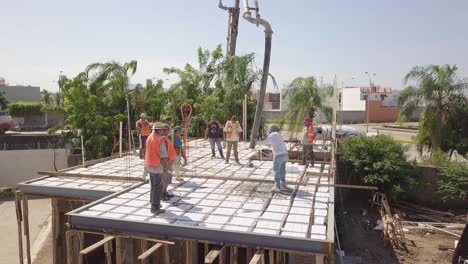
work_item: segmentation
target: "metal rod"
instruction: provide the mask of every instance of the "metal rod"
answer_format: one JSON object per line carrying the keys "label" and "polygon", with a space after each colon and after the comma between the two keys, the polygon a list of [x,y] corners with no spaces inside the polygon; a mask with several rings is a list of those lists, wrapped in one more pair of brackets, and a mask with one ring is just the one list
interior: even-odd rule
{"label": "metal rod", "polygon": [[122,138],[123,130],[123,122],[120,122],[119,127],[119,155],[120,159],[122,156],[122,142],[123,136]]}
{"label": "metal rod", "polygon": [[85,155],[84,140],[83,135],[81,135],[81,144],[82,160],[82,167],[85,167]]}

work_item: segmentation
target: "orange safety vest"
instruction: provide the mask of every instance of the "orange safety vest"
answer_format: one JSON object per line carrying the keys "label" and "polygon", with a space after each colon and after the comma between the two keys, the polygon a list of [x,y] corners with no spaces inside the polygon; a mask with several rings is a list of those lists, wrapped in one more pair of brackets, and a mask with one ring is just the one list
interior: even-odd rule
{"label": "orange safety vest", "polygon": [[[226,128],[227,138],[230,138],[232,134],[232,125],[233,127],[232,121],[228,120],[226,124]],[[237,120],[235,124],[236,126],[236,127],[240,128],[240,124]],[[239,140],[240,138],[240,132],[238,132]]]}
{"label": "orange safety vest", "polygon": [[140,120],[137,121],[137,128],[139,124],[140,126],[139,134],[142,136],[149,136],[150,132],[150,126],[148,121],[140,119]]}
{"label": "orange safety vest", "polygon": [[147,138],[146,143],[145,160],[144,162],[145,166],[154,167],[159,167],[160,165],[160,148],[161,140],[163,140],[162,136],[156,135],[152,135]]}
{"label": "orange safety vest", "polygon": [[315,138],[315,135],[313,133],[313,126],[312,123],[309,127],[308,125],[307,134],[307,141],[308,143],[312,142]]}
{"label": "orange safety vest", "polygon": [[165,136],[164,135],[163,139],[166,143],[166,147],[168,155],[168,159],[171,161],[174,161],[176,158],[176,151],[174,146],[172,142]]}

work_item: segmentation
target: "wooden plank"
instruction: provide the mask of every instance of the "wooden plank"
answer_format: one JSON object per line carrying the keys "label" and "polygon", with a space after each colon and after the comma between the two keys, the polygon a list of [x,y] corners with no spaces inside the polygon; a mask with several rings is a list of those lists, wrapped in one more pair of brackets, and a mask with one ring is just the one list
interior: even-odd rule
{"label": "wooden plank", "polygon": [[67,258],[67,264],[74,264],[73,257],[72,258],[74,249],[73,246],[74,245],[73,240],[74,231],[72,230],[70,230],[66,232],[66,240]]}
{"label": "wooden plank", "polygon": [[214,262],[219,255],[220,255],[221,251],[224,247],[216,247],[212,249],[211,249],[205,257],[205,264],[209,264],[214,263]]}
{"label": "wooden plank", "polygon": [[[141,252],[144,252],[148,250],[148,241],[146,240],[142,240],[141,243]],[[148,260],[144,260],[143,259],[142,264],[147,264],[148,262]]]}
{"label": "wooden plank", "polygon": [[18,239],[19,259],[19,263],[22,264],[24,263],[23,248],[23,240],[22,227],[21,223],[22,221],[21,194],[18,190],[15,193],[15,205],[17,222],[18,234]]}
{"label": "wooden plank", "polygon": [[260,263],[264,263],[264,250],[260,249],[256,251],[249,263],[250,264],[256,264],[260,262],[261,260],[262,262]]}
{"label": "wooden plank", "polygon": [[52,177],[66,177],[85,178],[100,179],[115,180],[124,181],[129,182],[127,181],[138,182],[143,182],[143,178],[139,177],[129,177],[124,175],[118,176],[103,175],[95,174],[82,174],[78,173],[60,172],[45,171],[41,171],[37,174],[44,175],[48,175]]}
{"label": "wooden plank", "polygon": [[316,262],[314,263],[319,264],[324,264],[324,255],[322,254],[317,254],[316,257]]}
{"label": "wooden plank", "polygon": [[116,264],[123,264],[123,238],[119,237],[117,237],[116,240]]}
{"label": "wooden plank", "polygon": [[191,241],[190,240],[186,240],[185,243],[185,252],[186,250],[185,259],[185,263],[189,264],[193,262],[193,257],[192,253],[193,253]]}
{"label": "wooden plank", "polygon": [[80,254],[85,255],[89,254],[90,253],[100,247],[111,241],[116,237],[112,236],[108,236],[101,240],[86,248],[80,251]]}
{"label": "wooden plank", "polygon": [[269,250],[269,263],[274,264],[274,251],[273,250]]}
{"label": "wooden plank", "polygon": [[[112,243],[108,243],[104,244],[104,249],[106,257],[106,263],[108,264],[110,264],[114,263],[112,261]],[[80,248],[80,252],[82,249],[83,248]],[[81,257],[81,254],[80,255]]]}
{"label": "wooden plank", "polygon": [[29,229],[28,202],[28,197],[27,195],[23,195],[22,197],[23,207],[23,223],[24,233],[26,240],[26,249],[27,263],[30,264],[32,263],[31,258],[30,239]]}
{"label": "wooden plank", "polygon": [[160,243],[158,243],[154,245],[149,249],[144,252],[136,259],[141,260],[146,260],[148,258],[156,251],[160,248],[163,247],[164,244]]}
{"label": "wooden plank", "polygon": [[446,251],[450,249],[454,250],[455,249],[453,245],[438,245],[438,249],[441,250],[442,250]]}
{"label": "wooden plank", "polygon": [[231,254],[231,258],[230,263],[234,264],[238,264],[238,247],[234,247],[234,246],[230,248]]}
{"label": "wooden plank", "polygon": [[164,262],[165,263],[170,263],[170,254],[169,245],[167,244],[163,244],[164,256],[163,254]]}

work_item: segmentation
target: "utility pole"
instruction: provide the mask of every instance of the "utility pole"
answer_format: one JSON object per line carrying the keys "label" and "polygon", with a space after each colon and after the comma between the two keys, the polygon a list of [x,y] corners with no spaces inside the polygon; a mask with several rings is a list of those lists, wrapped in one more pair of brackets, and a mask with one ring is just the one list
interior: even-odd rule
{"label": "utility pole", "polygon": [[235,0],[235,5],[232,7],[228,7],[223,5],[222,0],[219,0],[219,2],[218,7],[224,10],[228,11],[229,16],[228,20],[228,24],[227,43],[226,52],[227,56],[230,56],[235,55],[238,31],[239,20],[240,10],[240,0]]}
{"label": "utility pole", "polygon": [[[262,73],[262,77],[260,87],[260,94],[257,103],[255,115],[254,122],[252,129],[251,137],[249,147],[254,150],[258,135],[263,108],[267,82],[269,74],[269,70],[271,53],[271,48],[272,36],[273,32],[271,26],[268,21],[261,18],[259,12],[258,0],[255,0],[255,7],[249,7],[248,0],[244,0],[244,5],[245,11],[242,17],[249,22],[258,26],[261,25],[264,27],[265,37],[265,46],[263,68]],[[251,10],[255,10],[255,16],[256,17],[252,16]]]}
{"label": "utility pole", "polygon": [[372,76],[368,73],[370,72],[365,72],[369,79],[369,87],[367,92],[366,103],[366,131],[368,134],[369,130],[369,99],[371,87],[373,86],[373,83],[371,77],[376,76],[375,72],[374,74],[373,72]]}

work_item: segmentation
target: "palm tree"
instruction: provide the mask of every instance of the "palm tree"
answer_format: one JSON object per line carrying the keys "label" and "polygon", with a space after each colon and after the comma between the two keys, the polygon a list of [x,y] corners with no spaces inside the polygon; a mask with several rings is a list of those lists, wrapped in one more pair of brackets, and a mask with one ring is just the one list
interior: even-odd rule
{"label": "palm tree", "polygon": [[292,83],[288,85],[288,91],[286,95],[290,95],[290,100],[287,108],[281,117],[281,124],[288,124],[289,131],[297,131],[301,126],[304,118],[308,118],[313,119],[318,111],[322,111],[326,116],[330,116],[332,112],[332,108],[326,105],[325,102],[326,97],[333,95],[333,87],[331,86],[319,87],[315,78],[311,77],[306,78],[298,77],[292,81]]}
{"label": "palm tree", "polygon": [[449,135],[451,130],[448,123],[451,113],[456,112],[456,109],[468,103],[462,92],[467,88],[467,83],[459,79],[456,73],[458,69],[456,65],[445,65],[441,66],[437,65],[429,65],[425,67],[417,66],[411,69],[404,79],[405,84],[413,80],[417,85],[411,85],[404,89],[398,96],[397,101],[400,107],[400,118],[404,119],[408,117],[417,107],[424,106],[424,110],[420,117],[419,126],[419,130],[417,138],[417,142],[420,152],[425,147],[432,151],[439,150],[447,151],[444,147],[450,139]]}
{"label": "palm tree", "polygon": [[8,104],[8,102],[5,95],[5,92],[1,91],[0,92],[0,110],[3,110],[7,108]]}
{"label": "palm tree", "polygon": [[48,91],[45,89],[44,88],[41,92],[41,96],[42,104],[43,102],[45,106],[49,106],[51,104],[52,100],[52,94]]}

